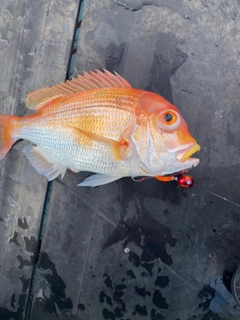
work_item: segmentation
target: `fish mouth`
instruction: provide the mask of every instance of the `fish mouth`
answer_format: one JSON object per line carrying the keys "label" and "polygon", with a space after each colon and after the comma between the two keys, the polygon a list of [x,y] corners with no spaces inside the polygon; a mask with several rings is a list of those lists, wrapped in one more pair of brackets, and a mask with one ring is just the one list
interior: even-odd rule
{"label": "fish mouth", "polygon": [[194,144],[184,149],[179,152],[178,153],[176,157],[176,159],[180,161],[181,162],[185,162],[187,160],[197,160],[193,158],[190,158],[193,154],[200,150],[200,145],[196,144]]}

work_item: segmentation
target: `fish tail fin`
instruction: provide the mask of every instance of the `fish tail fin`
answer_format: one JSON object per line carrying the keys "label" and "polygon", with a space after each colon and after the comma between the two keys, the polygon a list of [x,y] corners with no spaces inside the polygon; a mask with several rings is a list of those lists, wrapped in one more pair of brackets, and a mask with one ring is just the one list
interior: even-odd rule
{"label": "fish tail fin", "polygon": [[2,160],[8,152],[16,140],[14,139],[13,132],[13,124],[17,118],[16,116],[6,115],[0,115],[0,160]]}

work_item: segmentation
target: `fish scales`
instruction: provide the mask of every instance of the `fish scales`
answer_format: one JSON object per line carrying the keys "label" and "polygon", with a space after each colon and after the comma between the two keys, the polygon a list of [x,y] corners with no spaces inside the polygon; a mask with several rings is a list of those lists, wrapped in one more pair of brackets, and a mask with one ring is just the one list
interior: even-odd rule
{"label": "fish scales", "polygon": [[[41,148],[42,152],[47,155],[50,161],[61,163],[75,171],[84,170],[94,171],[99,164],[99,160],[103,161],[101,172],[112,167],[111,173],[119,167],[119,163],[114,163],[114,156],[111,164],[108,157],[112,156],[112,151],[103,144],[93,143],[91,146],[91,150],[87,151],[80,146],[86,146],[87,142],[91,143],[88,138],[84,136],[80,137],[69,130],[68,127],[81,129],[85,131],[91,131],[97,134],[106,136],[106,137],[119,140],[123,138],[123,133],[128,129],[128,135],[132,130],[136,116],[133,109],[135,101],[134,97],[131,99],[127,96],[121,99],[121,104],[119,104],[119,91],[127,91],[121,89],[110,96],[106,90],[99,95],[94,94],[94,100],[91,93],[86,92],[82,98],[79,94],[71,97],[57,98],[54,104],[50,108],[47,106],[42,110],[42,114],[32,119],[32,115],[22,121],[17,137],[18,138],[30,140]],[[131,165],[127,170],[128,165],[120,164],[127,173],[131,170]],[[64,125],[68,128],[63,129]],[[108,111],[111,109],[112,114]],[[53,126],[53,130],[49,129]]]}

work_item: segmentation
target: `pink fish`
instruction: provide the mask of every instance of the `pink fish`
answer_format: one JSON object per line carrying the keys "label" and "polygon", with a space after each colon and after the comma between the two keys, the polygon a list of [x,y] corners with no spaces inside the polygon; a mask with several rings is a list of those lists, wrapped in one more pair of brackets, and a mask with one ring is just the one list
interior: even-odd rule
{"label": "pink fish", "polygon": [[14,143],[21,138],[33,143],[22,150],[34,168],[41,174],[47,177],[49,181],[59,176],[63,177],[68,168],[73,172],[88,171],[96,173],[78,185],[83,186],[96,186],[108,183],[124,177],[135,177],[140,176],[157,177],[171,174],[192,168],[198,164],[199,160],[190,156],[201,148],[188,131],[187,125],[178,109],[159,95],[146,91],[132,88],[128,82],[116,73],[113,74],[105,70],[104,72],[99,71],[86,73],[76,79],[48,88],[39,89],[27,95],[25,101],[26,106],[37,111],[33,114],[22,117],[7,115],[0,115],[0,160],[4,158]]}

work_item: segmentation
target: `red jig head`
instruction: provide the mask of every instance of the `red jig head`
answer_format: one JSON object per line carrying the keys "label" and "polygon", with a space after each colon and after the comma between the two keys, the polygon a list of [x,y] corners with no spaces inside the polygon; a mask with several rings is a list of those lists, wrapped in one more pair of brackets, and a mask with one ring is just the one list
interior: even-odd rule
{"label": "red jig head", "polygon": [[175,176],[175,179],[178,185],[184,188],[189,188],[193,187],[194,183],[194,178],[192,176],[188,175],[185,175],[181,174],[177,176]]}
{"label": "red jig head", "polygon": [[181,174],[166,176],[157,176],[155,177],[157,180],[166,182],[175,180],[177,184],[178,185],[184,188],[189,188],[193,187],[194,183],[194,180],[192,176],[180,173]]}

